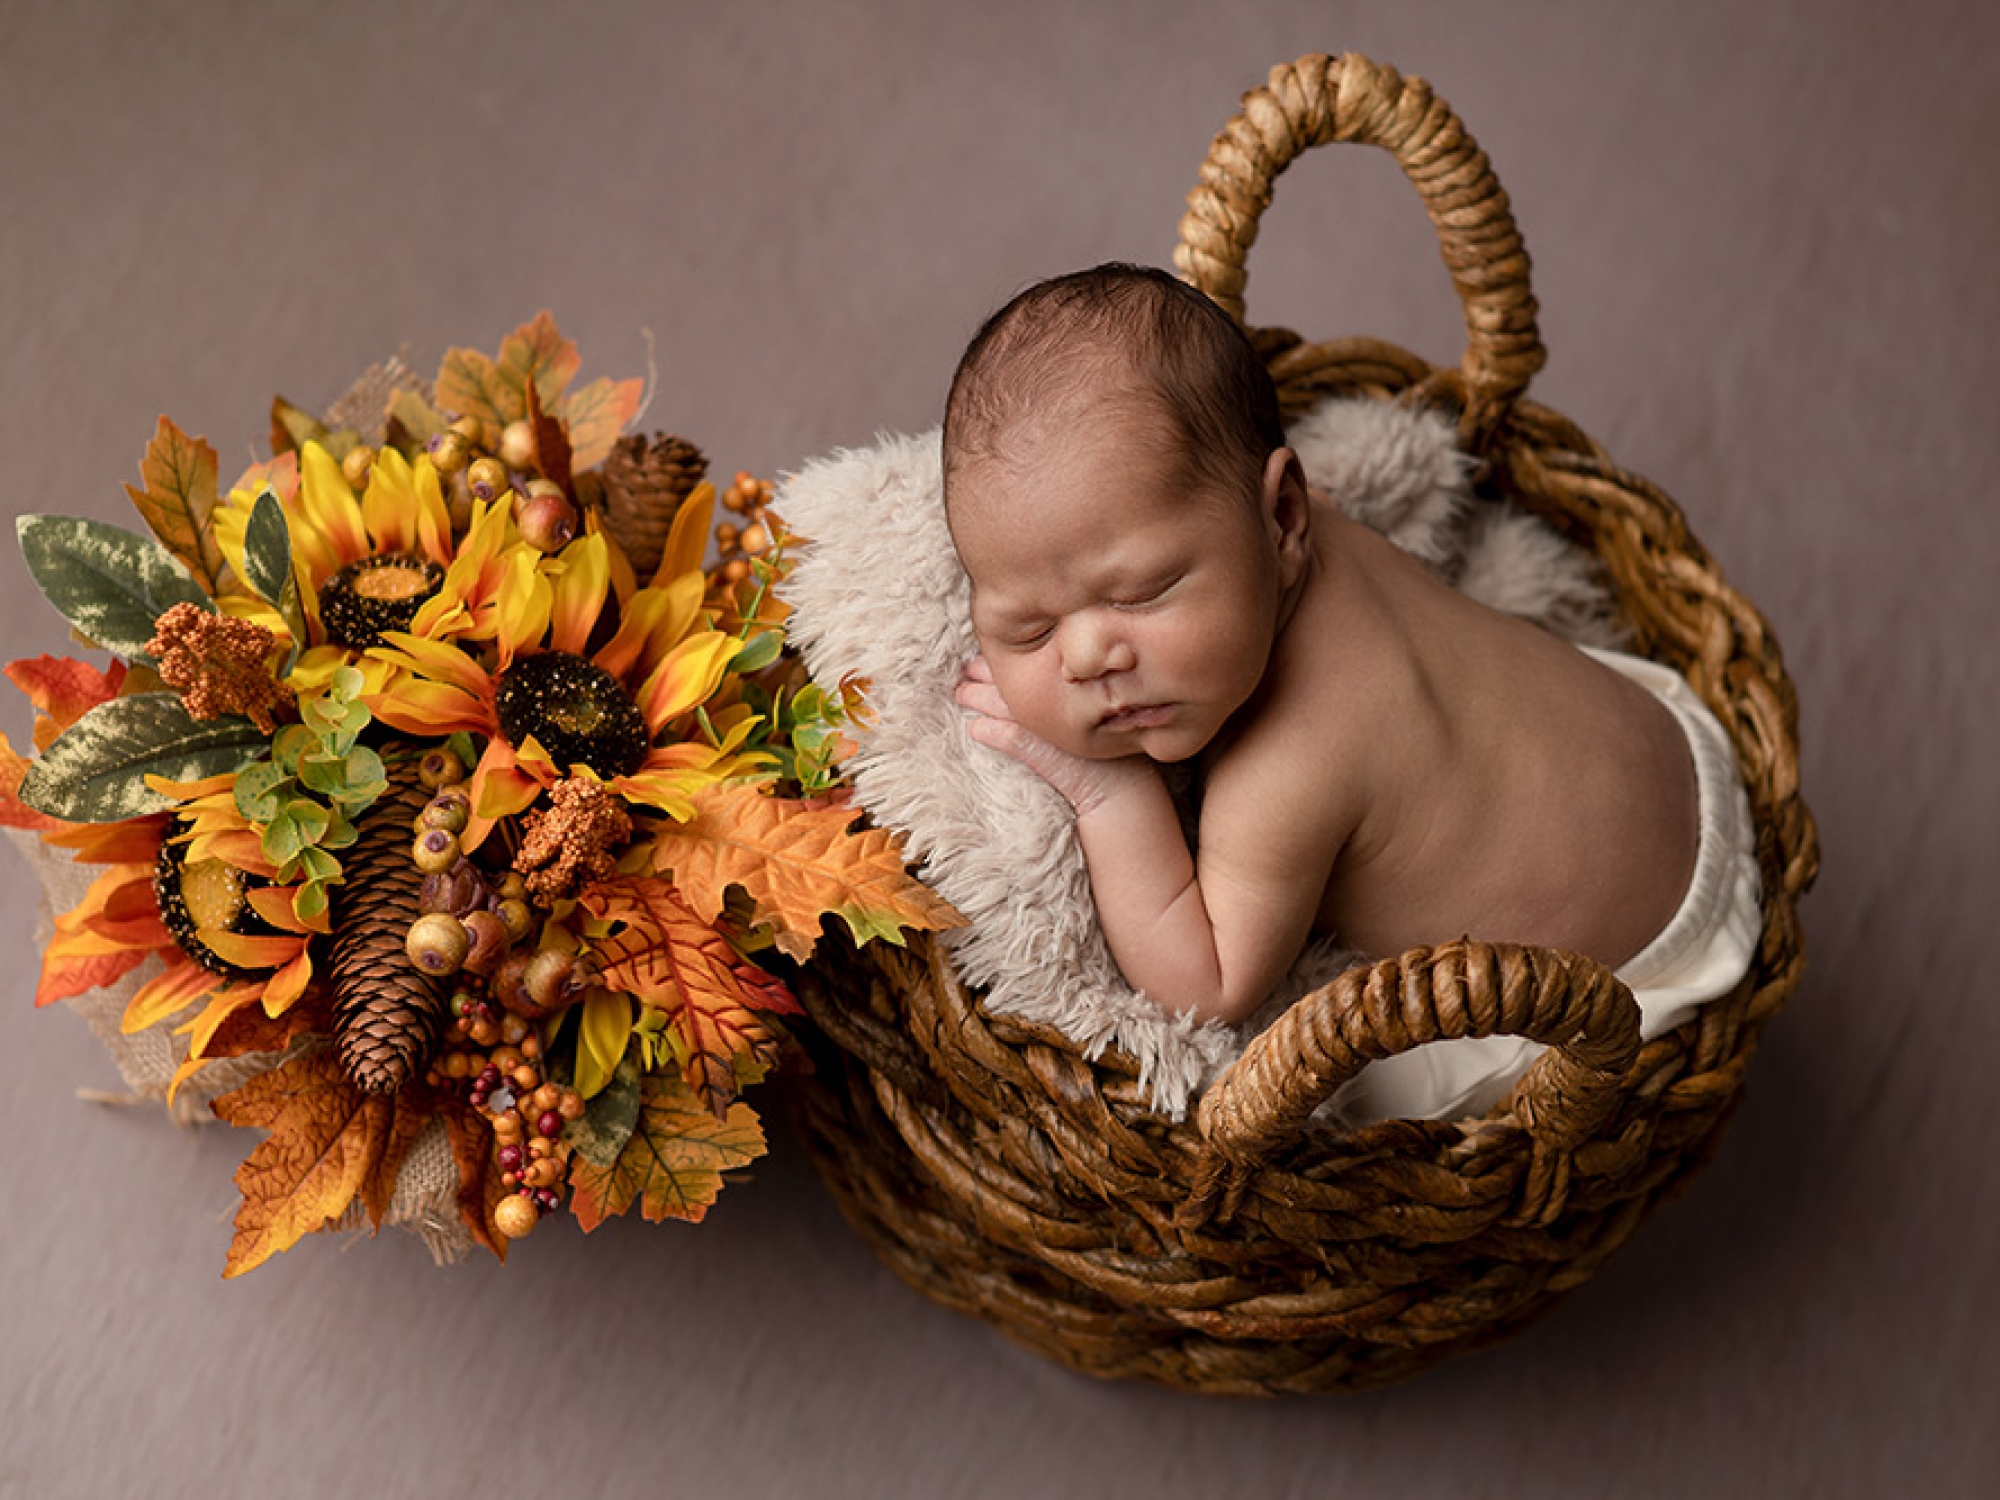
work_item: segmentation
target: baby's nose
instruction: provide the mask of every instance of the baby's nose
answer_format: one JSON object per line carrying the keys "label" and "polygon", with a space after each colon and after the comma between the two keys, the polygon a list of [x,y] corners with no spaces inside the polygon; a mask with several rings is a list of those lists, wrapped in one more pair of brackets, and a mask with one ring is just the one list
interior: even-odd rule
{"label": "baby's nose", "polygon": [[1088,619],[1066,623],[1062,645],[1064,673],[1071,682],[1086,682],[1114,673],[1130,670],[1136,663],[1136,654],[1121,633]]}

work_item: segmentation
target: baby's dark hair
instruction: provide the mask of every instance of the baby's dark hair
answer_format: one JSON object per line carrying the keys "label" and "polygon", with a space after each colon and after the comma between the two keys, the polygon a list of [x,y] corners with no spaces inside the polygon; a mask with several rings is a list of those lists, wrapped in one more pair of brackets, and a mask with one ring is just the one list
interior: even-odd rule
{"label": "baby's dark hair", "polygon": [[[1110,263],[1040,282],[1015,297],[985,321],[960,360],[948,397],[943,434],[944,476],[949,495],[953,472],[1006,455],[1004,433],[1015,420],[1043,408],[1052,397],[1077,394],[1080,376],[1100,371],[1110,392],[1152,396],[1178,437],[1190,475],[1227,492],[1258,484],[1267,456],[1285,442],[1276,392],[1266,367],[1240,326],[1211,299],[1161,270],[1123,263]],[[1089,360],[1083,371],[1058,356],[1072,350]]]}

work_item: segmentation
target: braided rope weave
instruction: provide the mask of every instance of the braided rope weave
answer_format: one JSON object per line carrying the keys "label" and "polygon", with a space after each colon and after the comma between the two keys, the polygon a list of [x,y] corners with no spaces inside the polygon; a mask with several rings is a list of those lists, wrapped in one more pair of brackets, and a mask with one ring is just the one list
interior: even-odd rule
{"label": "braided rope weave", "polygon": [[[1347,974],[1299,1002],[1208,1091],[1194,1120],[1169,1123],[1144,1107],[1132,1059],[1115,1052],[1090,1061],[1055,1031],[986,1013],[930,941],[835,955],[797,982],[822,1041],[817,1079],[801,1096],[801,1124],[823,1178],[886,1263],[919,1290],[1080,1371],[1231,1394],[1358,1389],[1390,1382],[1518,1330],[1595,1272],[1650,1212],[1705,1164],[1736,1101],[1761,1028],[1797,988],[1803,957],[1795,906],[1817,871],[1817,835],[1799,792],[1796,697],[1765,621],[1722,577],[1667,495],[1619,467],[1567,420],[1522,398],[1542,358],[1522,241],[1484,155],[1426,84],[1356,57],[1312,56],[1275,69],[1214,142],[1180,227],[1179,270],[1241,319],[1245,260],[1276,177],[1301,151],[1333,140],[1379,145],[1394,154],[1424,201],[1465,314],[1468,345],[1459,370],[1437,370],[1396,346],[1361,337],[1311,344],[1285,330],[1252,330],[1291,412],[1338,394],[1418,402],[1457,414],[1462,443],[1482,462],[1482,492],[1527,506],[1597,553],[1643,652],[1682,671],[1730,733],[1751,795],[1765,895],[1761,950],[1744,983],[1674,1032],[1640,1044],[1632,996],[1603,966],[1571,954],[1469,941],[1416,950]],[[1492,1112],[1460,1122],[1394,1120],[1343,1133],[1308,1125],[1314,1106],[1366,1062],[1437,1038],[1524,1033],[1552,1047]]]}

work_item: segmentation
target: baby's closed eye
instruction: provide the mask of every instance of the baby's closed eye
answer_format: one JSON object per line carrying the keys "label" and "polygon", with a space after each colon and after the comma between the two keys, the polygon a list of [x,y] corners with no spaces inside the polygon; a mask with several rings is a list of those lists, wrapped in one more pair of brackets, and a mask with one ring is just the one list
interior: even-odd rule
{"label": "baby's closed eye", "polygon": [[1165,601],[1182,579],[1176,574],[1153,581],[1138,588],[1120,593],[1107,601],[1111,607],[1123,610],[1137,610]]}

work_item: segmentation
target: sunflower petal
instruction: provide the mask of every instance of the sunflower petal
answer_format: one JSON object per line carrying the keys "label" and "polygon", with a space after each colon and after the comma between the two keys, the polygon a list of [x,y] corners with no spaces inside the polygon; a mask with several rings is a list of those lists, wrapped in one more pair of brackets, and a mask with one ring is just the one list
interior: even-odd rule
{"label": "sunflower petal", "polygon": [[699,576],[706,551],[715,497],[714,484],[704,481],[691,492],[676,514],[655,578],[671,581],[691,574]]}
{"label": "sunflower petal", "polygon": [[602,612],[610,578],[609,548],[602,534],[593,534],[577,539],[562,551],[552,589],[550,648],[581,655]]}
{"label": "sunflower petal", "polygon": [[555,591],[547,575],[537,566],[537,558],[530,548],[519,547],[502,558],[500,581],[495,593],[491,613],[499,666],[504,671],[518,651],[539,641],[549,626]]}
{"label": "sunflower petal", "polygon": [[617,633],[594,657],[595,662],[622,682],[640,660],[654,660],[679,641],[697,621],[706,583],[700,573],[684,574],[668,583],[638,591],[627,604]]}
{"label": "sunflower petal", "polygon": [[434,738],[460,731],[491,734],[494,723],[487,703],[453,688],[419,679],[409,679],[368,700],[374,717],[402,732]]}
{"label": "sunflower petal", "polygon": [[659,664],[641,688],[636,700],[649,728],[656,735],[675,718],[703,702],[713,694],[742,643],[735,636],[711,630],[691,637],[674,648]]}
{"label": "sunflower petal", "polygon": [[211,994],[225,983],[224,978],[206,969],[184,955],[176,952],[168,958],[166,969],[139,989],[131,999],[120,1023],[124,1034],[134,1034],[166,1020],[191,1004]]}
{"label": "sunflower petal", "polygon": [[361,508],[339,466],[323,445],[308,441],[300,451],[301,486],[296,516],[288,516],[294,559],[311,578],[323,578],[347,564],[368,556],[371,550]]}
{"label": "sunflower petal", "polygon": [[380,644],[370,648],[366,659],[379,660],[443,684],[448,684],[471,696],[485,698],[493,694],[492,678],[469,654],[454,643],[404,632],[389,631],[382,634]]}
{"label": "sunflower petal", "polygon": [[297,955],[274,975],[264,986],[262,999],[266,1015],[273,1019],[280,1017],[305,993],[313,974],[310,945],[301,944]]}

